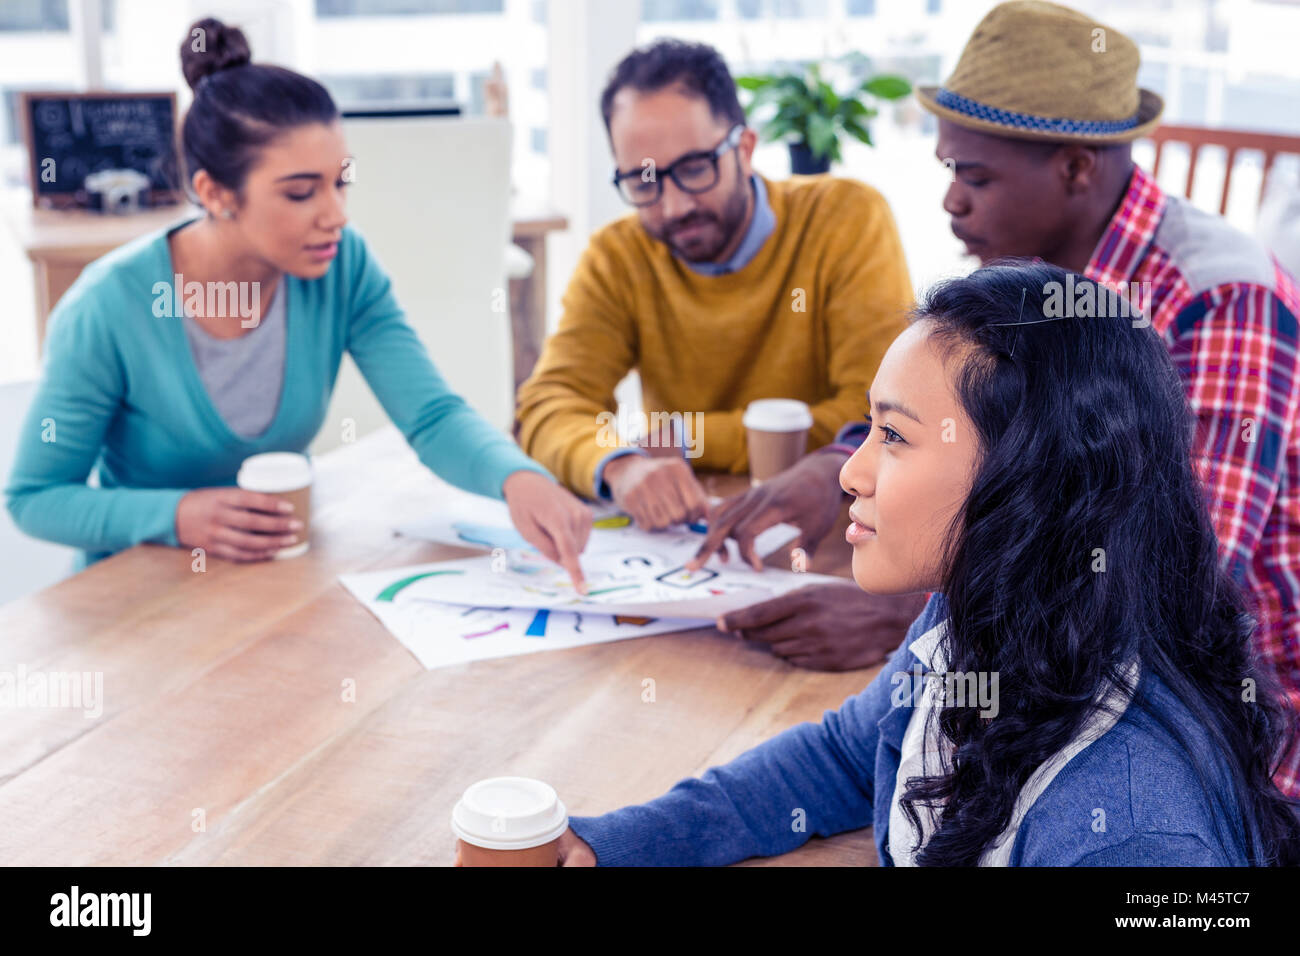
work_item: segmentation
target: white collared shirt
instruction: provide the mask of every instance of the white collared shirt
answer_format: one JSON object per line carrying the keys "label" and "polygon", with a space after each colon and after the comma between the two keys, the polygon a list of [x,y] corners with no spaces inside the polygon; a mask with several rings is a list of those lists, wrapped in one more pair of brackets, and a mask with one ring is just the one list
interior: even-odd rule
{"label": "white collared shirt", "polygon": [[[941,644],[948,630],[946,619],[913,641],[911,652],[938,677],[927,676],[900,746],[900,762],[890,810],[888,841],[889,852],[896,866],[916,866],[912,850],[917,833],[904,813],[901,802],[909,777],[941,775],[950,764],[953,745],[940,731],[938,719],[948,665]],[[1136,659],[1126,668],[1127,693],[1109,682],[1098,695],[1099,703],[1072,741],[1036,769],[1019,793],[1009,825],[981,856],[980,866],[1007,866],[1019,827],[1032,805],[1069,761],[1112,728],[1123,715],[1140,671]],[[922,826],[920,847],[924,847],[935,830],[942,809],[913,805]]]}

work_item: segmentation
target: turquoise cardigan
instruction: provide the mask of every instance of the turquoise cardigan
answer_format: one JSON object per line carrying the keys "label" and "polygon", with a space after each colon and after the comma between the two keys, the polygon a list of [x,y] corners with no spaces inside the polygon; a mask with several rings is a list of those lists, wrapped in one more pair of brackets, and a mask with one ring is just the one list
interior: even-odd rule
{"label": "turquoise cardigan", "polygon": [[[78,568],[144,541],[176,546],[175,511],[182,496],[194,488],[234,485],[239,464],[250,455],[272,451],[305,451],[322,425],[344,351],[350,353],[374,394],[426,466],[459,488],[501,499],[505,477],[522,468],[550,475],[450,390],[402,313],[389,281],[358,232],[344,228],[336,259],[324,276],[308,281],[287,275],[287,336],[284,380],[278,413],[264,434],[250,440],[231,432],[214,406],[197,371],[180,318],[156,316],[155,302],[172,294],[173,270],[167,238],[173,226],[142,237],[91,263],[62,298],[50,318],[43,376],[20,433],[13,469],[5,490],[7,506],[18,528],[32,536],[82,549]],[[86,485],[92,468],[97,470],[100,488]],[[155,283],[165,283],[168,292],[155,292]]]}

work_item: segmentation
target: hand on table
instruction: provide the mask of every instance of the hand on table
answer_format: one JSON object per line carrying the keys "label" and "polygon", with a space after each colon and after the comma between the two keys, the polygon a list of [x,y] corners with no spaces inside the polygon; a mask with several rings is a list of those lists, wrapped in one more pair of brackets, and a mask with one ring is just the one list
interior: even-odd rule
{"label": "hand on table", "polygon": [[616,504],[631,517],[638,526],[646,530],[659,530],[674,524],[699,520],[705,516],[708,508],[708,497],[688,464],[683,458],[625,455],[607,462],[603,475]]}
{"label": "hand on table", "polygon": [[213,487],[194,490],[183,496],[178,504],[175,517],[175,532],[179,544],[187,549],[202,548],[207,554],[240,562],[250,562],[270,559],[279,550],[297,543],[303,523],[286,510],[288,503],[273,495],[249,491],[234,487]]}
{"label": "hand on table", "polygon": [[791,549],[801,547],[810,558],[839,517],[844,499],[838,476],[847,457],[830,451],[819,451],[806,456],[788,469],[754,488],[720,502],[708,511],[709,532],[695,555],[685,566],[692,571],[698,570],[712,554],[721,549],[722,559],[726,560],[725,540],[730,537],[736,540],[742,558],[757,571],[762,571],[762,560],[755,549],[755,537],[778,523],[788,522],[799,527],[801,534],[787,546]]}
{"label": "hand on table", "polygon": [[767,645],[771,652],[797,666],[816,670],[839,671],[870,667],[882,662],[897,648],[925,604],[926,594],[880,596],[862,591],[853,581],[845,581],[808,586],[722,616],[716,624],[720,630]]}
{"label": "hand on table", "polygon": [[593,867],[597,865],[596,857],[592,848],[569,827],[560,838],[558,846],[560,866],[582,866]]}
{"label": "hand on table", "polygon": [[569,574],[577,591],[585,595],[586,588],[579,557],[586,545],[592,529],[592,511],[570,492],[540,473],[524,469],[509,474],[503,485],[503,493],[513,523],[520,535],[551,561],[561,565]]}

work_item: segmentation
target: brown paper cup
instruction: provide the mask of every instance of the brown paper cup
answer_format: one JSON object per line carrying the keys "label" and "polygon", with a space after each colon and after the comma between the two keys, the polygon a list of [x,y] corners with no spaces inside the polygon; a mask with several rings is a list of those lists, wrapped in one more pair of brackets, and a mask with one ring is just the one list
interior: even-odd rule
{"label": "brown paper cup", "polygon": [[497,850],[484,848],[462,840],[457,841],[457,865],[465,867],[554,867],[558,865],[559,842],[558,838],[540,846],[517,850]]}
{"label": "brown paper cup", "polygon": [[251,456],[242,463],[236,482],[241,489],[269,494],[290,502],[295,507],[290,516],[303,522],[303,528],[297,532],[300,542],[281,549],[272,556],[276,560],[296,557],[306,553],[310,547],[309,535],[310,531],[312,472],[310,461],[302,454],[277,452]]}
{"label": "brown paper cup", "polygon": [[454,808],[451,817],[451,828],[457,839],[456,863],[460,866],[497,866],[554,867],[558,864],[559,841],[568,826],[567,810],[553,788],[541,781],[522,777],[494,777],[470,785]]}
{"label": "brown paper cup", "polygon": [[788,432],[776,432],[747,429],[751,483],[757,485],[794,465],[806,452],[808,429]]}
{"label": "brown paper cup", "polygon": [[762,399],[749,403],[742,420],[746,430],[751,484],[756,486],[794,465],[806,453],[808,433],[812,425],[811,413],[806,403],[792,399]]}

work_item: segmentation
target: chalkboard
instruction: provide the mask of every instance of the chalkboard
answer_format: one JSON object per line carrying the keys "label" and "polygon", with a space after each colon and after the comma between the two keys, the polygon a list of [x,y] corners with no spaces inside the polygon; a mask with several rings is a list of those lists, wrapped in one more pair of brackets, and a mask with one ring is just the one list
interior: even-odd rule
{"label": "chalkboard", "polygon": [[174,93],[76,93],[26,92],[21,94],[24,136],[29,153],[33,202],[42,206],[67,207],[86,203],[83,185],[87,175],[106,169],[134,169],[150,178],[149,202],[153,204],[176,202],[180,197],[176,147],[176,105]]}

